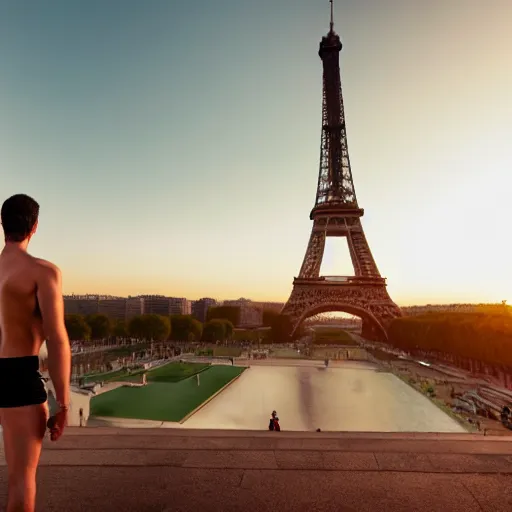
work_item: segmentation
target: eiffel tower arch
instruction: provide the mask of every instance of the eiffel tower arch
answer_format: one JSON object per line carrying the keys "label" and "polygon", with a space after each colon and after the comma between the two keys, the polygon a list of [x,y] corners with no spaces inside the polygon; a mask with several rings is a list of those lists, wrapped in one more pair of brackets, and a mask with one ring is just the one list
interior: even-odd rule
{"label": "eiffel tower arch", "polygon": [[[294,279],[292,293],[281,313],[290,317],[294,334],[305,319],[316,314],[331,311],[341,311],[361,317],[363,321],[363,336],[375,340],[386,340],[388,325],[392,319],[401,315],[401,311],[391,299],[386,289],[386,279],[381,276],[368,244],[361,221],[365,211],[358,205],[352,174],[348,149],[339,63],[339,56],[342,46],[339,36],[334,31],[332,0],[330,31],[320,42],[319,55],[323,64],[323,90],[320,165],[316,199],[310,218],[314,223],[299,276]],[[347,241],[354,272],[354,276],[319,276],[327,237],[344,237]]]}
{"label": "eiffel tower arch", "polygon": [[328,278],[320,279],[314,283],[308,280],[295,279],[292,293],[282,312],[290,317],[293,328],[292,337],[303,321],[310,317],[321,313],[337,311],[351,314],[362,318],[362,334],[365,338],[375,340],[387,340],[387,327],[392,319],[401,315],[399,308],[390,299],[384,284],[377,282],[361,281],[356,279],[338,282],[332,281]]}

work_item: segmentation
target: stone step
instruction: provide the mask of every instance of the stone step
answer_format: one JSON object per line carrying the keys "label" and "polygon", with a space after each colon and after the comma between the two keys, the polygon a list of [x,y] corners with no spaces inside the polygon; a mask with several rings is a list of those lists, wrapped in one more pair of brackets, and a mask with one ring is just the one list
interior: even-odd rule
{"label": "stone step", "polygon": [[[470,434],[411,434],[264,432],[212,431],[186,429],[147,429],[69,428],[64,436],[56,443],[45,440],[40,466],[159,466],[188,468],[266,470],[369,471],[392,471],[446,473],[489,473],[512,474],[512,439],[504,437],[489,438]],[[0,465],[6,465],[2,458]]]}
{"label": "stone step", "polygon": [[[492,437],[477,433],[397,432],[365,432],[355,431],[337,432],[325,431],[320,432],[306,431],[281,431],[280,433],[270,432],[266,430],[211,429],[183,428],[176,429],[172,428],[147,428],[99,427],[67,427],[66,436],[78,435],[83,436],[112,435],[143,435],[171,437],[204,437],[209,438],[213,437],[230,438],[272,438],[278,435],[282,437],[300,439],[333,439],[375,439],[380,440],[384,439],[447,440],[472,440],[503,441],[503,437],[499,436]],[[512,435],[509,441],[512,442]]]}
{"label": "stone step", "polygon": [[[146,429],[70,428],[56,444],[46,440],[38,473],[38,510],[76,512],[87,510],[162,511],[193,510],[216,511],[310,510],[312,505],[318,511],[367,511],[380,509],[392,512],[429,512],[440,510],[452,512],[509,512],[512,503],[512,442],[506,437],[491,438],[468,434],[401,434],[208,431],[183,429]],[[0,480],[6,483],[7,473],[5,464],[0,455]],[[0,502],[5,500],[6,486],[0,486]]]}
{"label": "stone step", "polygon": [[45,440],[45,449],[51,450],[88,449],[106,450],[129,449],[152,450],[217,450],[242,451],[247,450],[270,451],[282,450],[295,451],[381,452],[386,453],[398,453],[408,451],[419,453],[431,453],[490,454],[512,455],[512,441],[507,437],[488,438],[481,436],[454,436],[450,439],[428,438],[394,438],[385,436],[377,437],[329,437],[318,434],[316,438],[290,436],[285,433],[269,433],[264,436],[237,436],[213,434],[189,435],[189,431],[169,429],[140,429],[140,432],[131,432],[131,429],[124,429],[121,434],[98,433],[94,435],[66,434],[56,443]]}
{"label": "stone step", "polygon": [[400,452],[356,452],[308,450],[216,450],[156,449],[150,450],[137,448],[123,449],[108,449],[84,448],[80,446],[74,449],[48,449],[43,451],[40,466],[139,466],[146,467],[155,466],[162,467],[218,469],[270,470],[359,471],[392,471],[434,473],[485,473],[512,474],[512,455],[497,454],[435,453]]}

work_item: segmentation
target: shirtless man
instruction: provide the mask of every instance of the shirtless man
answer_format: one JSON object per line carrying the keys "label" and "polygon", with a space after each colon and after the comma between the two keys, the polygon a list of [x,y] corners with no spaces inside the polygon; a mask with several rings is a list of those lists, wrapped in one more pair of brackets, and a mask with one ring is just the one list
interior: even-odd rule
{"label": "shirtless man", "polygon": [[4,202],[0,212],[5,239],[5,246],[0,255],[0,419],[3,431],[4,448],[8,471],[8,497],[7,512],[31,512],[35,511],[36,472],[48,418],[47,394],[39,370],[38,356],[42,343],[47,339],[49,374],[54,386],[59,409],[55,416],[50,438],[55,441],[61,436],[66,423],[70,397],[70,382],[71,356],[69,342],[65,327],[60,271],[56,266],[46,261],[32,257],[27,252],[27,247],[37,228],[39,209],[38,203],[28,196],[20,194],[11,197]]}

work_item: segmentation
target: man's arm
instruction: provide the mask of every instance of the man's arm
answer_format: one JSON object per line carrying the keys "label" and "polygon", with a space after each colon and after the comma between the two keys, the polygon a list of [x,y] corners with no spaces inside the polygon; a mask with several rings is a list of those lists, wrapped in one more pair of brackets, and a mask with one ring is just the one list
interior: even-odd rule
{"label": "man's arm", "polygon": [[61,405],[69,406],[70,396],[71,354],[69,341],[64,321],[64,305],[63,301],[61,272],[56,266],[47,264],[40,267],[40,275],[37,281],[37,294],[43,321],[43,328],[47,341],[49,374],[55,390],[57,402]]}

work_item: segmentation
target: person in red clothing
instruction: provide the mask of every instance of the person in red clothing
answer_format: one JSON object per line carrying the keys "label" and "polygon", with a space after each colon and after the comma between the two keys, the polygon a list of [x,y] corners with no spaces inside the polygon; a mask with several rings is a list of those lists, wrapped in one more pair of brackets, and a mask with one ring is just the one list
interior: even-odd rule
{"label": "person in red clothing", "polygon": [[277,431],[281,431],[280,430],[279,418],[277,416],[277,412],[274,410],[271,415],[270,423],[269,426],[269,430]]}
{"label": "person in red clothing", "polygon": [[274,409],[274,411],[272,411],[270,420],[268,428],[271,431],[280,431],[279,417],[278,419],[277,414],[277,413]]}
{"label": "person in red clothing", "polygon": [[268,427],[269,431],[274,431],[275,427],[275,421],[276,411],[273,411],[271,414],[271,419],[270,417],[269,425]]}

